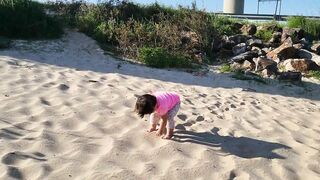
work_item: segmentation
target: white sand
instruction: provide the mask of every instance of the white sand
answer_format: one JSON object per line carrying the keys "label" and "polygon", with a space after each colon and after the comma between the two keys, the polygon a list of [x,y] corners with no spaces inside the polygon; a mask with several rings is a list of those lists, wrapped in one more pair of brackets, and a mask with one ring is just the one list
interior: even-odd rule
{"label": "white sand", "polygon": [[[152,179],[283,179],[292,180],[296,179],[311,180],[320,179],[320,84],[310,83],[301,87],[275,83],[262,85],[252,82],[234,80],[224,74],[218,74],[211,70],[207,76],[202,77],[182,72],[154,69],[114,60],[104,55],[93,40],[80,33],[70,32],[62,39],[53,41],[35,42],[17,41],[14,48],[0,52],[0,159],[0,179],[16,178],[21,179]],[[132,112],[135,101],[135,94],[142,94],[152,90],[170,90],[180,93],[183,100],[181,109],[177,118],[177,131],[173,140],[164,140],[145,132],[149,123],[139,118]]]}

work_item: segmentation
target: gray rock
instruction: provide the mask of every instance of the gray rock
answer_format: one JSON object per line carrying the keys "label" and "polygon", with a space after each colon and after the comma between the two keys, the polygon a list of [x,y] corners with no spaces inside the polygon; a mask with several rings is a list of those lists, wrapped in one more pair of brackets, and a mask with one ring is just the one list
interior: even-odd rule
{"label": "gray rock", "polygon": [[242,53],[246,52],[247,47],[245,43],[241,43],[237,45],[232,48],[232,51],[234,55],[238,55]]}
{"label": "gray rock", "polygon": [[281,39],[282,33],[280,32],[274,32],[271,39],[268,41],[271,43],[281,43]]}
{"label": "gray rock", "polygon": [[246,44],[250,46],[252,46],[261,47],[259,48],[263,47],[263,41],[260,39],[251,39],[247,40]]}
{"label": "gray rock", "polygon": [[259,58],[254,58],[253,61],[255,62],[256,68],[255,66],[255,71],[262,71],[266,69],[267,69],[272,72],[275,73],[277,72],[277,63],[274,61],[265,57],[257,57]]}
{"label": "gray rock", "polygon": [[251,51],[254,51],[258,53],[258,56],[265,56],[266,54],[266,52],[258,47],[255,47],[255,46],[251,48]]}
{"label": "gray rock", "polygon": [[254,51],[249,51],[244,53],[243,53],[236,56],[232,58],[231,57],[231,62],[235,62],[240,63],[242,64],[245,60],[252,61],[253,58],[258,57],[258,53]]}
{"label": "gray rock", "polygon": [[247,41],[248,37],[248,36],[241,34],[236,34],[238,35],[233,35],[228,37],[229,40],[234,42],[236,44],[245,43]]}
{"label": "gray rock", "polygon": [[278,76],[278,80],[289,81],[301,81],[302,77],[302,76],[301,72],[281,72]]}
{"label": "gray rock", "polygon": [[319,56],[320,54],[320,43],[315,43],[317,44],[313,44],[311,47],[311,50],[318,54]]}
{"label": "gray rock", "polygon": [[304,49],[300,49],[298,52],[298,54],[299,58],[308,59],[314,62],[319,66],[320,66],[320,56],[316,54]]}

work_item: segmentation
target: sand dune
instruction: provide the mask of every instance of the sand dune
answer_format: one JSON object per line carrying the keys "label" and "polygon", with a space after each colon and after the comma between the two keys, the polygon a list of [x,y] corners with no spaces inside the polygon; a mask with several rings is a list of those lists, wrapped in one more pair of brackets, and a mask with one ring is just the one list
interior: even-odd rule
{"label": "sand dune", "polygon": [[[271,82],[267,85],[235,80],[223,74],[219,74],[213,69],[205,76],[196,76],[189,73],[149,68],[120,61],[104,55],[102,51],[93,40],[80,33],[70,31],[62,39],[50,41],[16,41],[12,49],[0,51],[0,144],[0,179],[187,179],[320,179],[320,83],[315,81],[309,81],[302,86]],[[141,119],[132,112],[136,96],[153,90],[171,90],[181,94],[183,101],[177,119],[176,134],[172,141],[163,140],[145,131],[148,125],[145,119]]]}

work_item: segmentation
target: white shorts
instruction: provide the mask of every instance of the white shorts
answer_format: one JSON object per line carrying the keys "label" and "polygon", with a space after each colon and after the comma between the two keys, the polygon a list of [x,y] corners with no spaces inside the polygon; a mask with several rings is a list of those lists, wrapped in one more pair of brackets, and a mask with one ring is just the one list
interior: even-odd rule
{"label": "white shorts", "polygon": [[[178,112],[180,108],[180,102],[178,102],[174,107],[167,112],[167,115],[166,113],[168,120],[167,118],[167,123],[166,127],[170,129],[174,129],[175,125],[174,118]],[[156,113],[152,113],[150,116],[150,123],[153,124],[158,124],[161,118],[161,116]]]}

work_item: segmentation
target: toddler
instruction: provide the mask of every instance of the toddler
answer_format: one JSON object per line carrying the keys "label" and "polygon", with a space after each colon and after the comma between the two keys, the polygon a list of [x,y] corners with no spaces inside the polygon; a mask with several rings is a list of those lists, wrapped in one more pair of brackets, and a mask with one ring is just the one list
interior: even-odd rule
{"label": "toddler", "polygon": [[[160,136],[166,134],[163,138],[168,139],[172,138],[175,125],[174,119],[180,107],[180,99],[179,95],[173,92],[155,92],[151,94],[145,94],[138,97],[135,107],[135,111],[139,114],[142,119],[145,114],[150,114],[150,129],[147,131],[150,132],[157,131],[156,135]],[[162,119],[158,130],[156,128],[161,118]]]}

